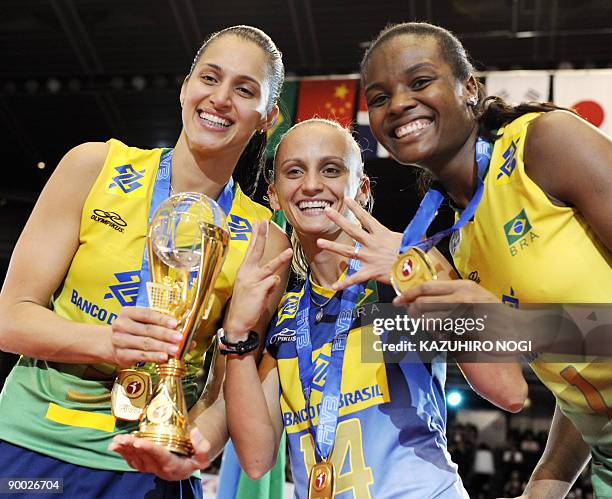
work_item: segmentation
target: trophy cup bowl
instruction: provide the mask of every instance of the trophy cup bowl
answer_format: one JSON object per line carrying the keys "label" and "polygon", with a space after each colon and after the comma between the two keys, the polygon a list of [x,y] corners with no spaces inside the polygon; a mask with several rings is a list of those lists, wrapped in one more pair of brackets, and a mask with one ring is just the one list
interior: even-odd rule
{"label": "trophy cup bowl", "polygon": [[173,195],[159,205],[150,222],[147,235],[147,251],[150,264],[151,282],[146,283],[150,308],[175,318],[178,323],[177,329],[182,336],[177,354],[165,363],[157,365],[158,382],[151,398],[144,408],[136,436],[150,440],[177,454],[190,455],[193,451],[189,434],[187,409],[181,379],[186,372],[184,357],[202,320],[206,319],[212,303],[212,290],[228,250],[229,235],[225,213],[215,201],[202,194],[188,192]]}

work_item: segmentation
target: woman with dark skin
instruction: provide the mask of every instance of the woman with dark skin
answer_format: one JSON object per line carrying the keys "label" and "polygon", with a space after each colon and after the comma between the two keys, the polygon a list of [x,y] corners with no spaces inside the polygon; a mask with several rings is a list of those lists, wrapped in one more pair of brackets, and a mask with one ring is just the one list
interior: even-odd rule
{"label": "woman with dark skin", "polygon": [[[478,170],[475,159],[476,141],[479,135],[494,144],[491,161],[483,176],[484,193],[473,219],[462,230],[453,253],[456,267],[464,278],[476,268],[481,276],[480,285],[470,280],[430,281],[403,292],[394,303],[432,309],[445,304],[511,301],[515,303],[609,303],[612,299],[612,216],[612,140],[573,113],[548,104],[533,103],[512,107],[498,98],[484,99],[483,87],[474,78],[472,67],[460,42],[445,29],[424,23],[406,23],[384,29],[367,50],[361,66],[371,127],[375,137],[400,164],[416,165],[440,184],[457,212],[466,208],[477,187]],[[594,490],[602,497],[612,494],[612,436],[607,415],[612,405],[612,378],[610,362],[552,363],[543,354],[530,365],[558,399],[547,445],[524,493],[524,497],[564,497],[592,453]],[[359,254],[363,269],[337,285],[338,289],[371,278],[387,282],[400,237],[356,231],[329,209],[328,216],[363,244]],[[320,240],[318,246],[345,255],[353,251],[351,246]]]}

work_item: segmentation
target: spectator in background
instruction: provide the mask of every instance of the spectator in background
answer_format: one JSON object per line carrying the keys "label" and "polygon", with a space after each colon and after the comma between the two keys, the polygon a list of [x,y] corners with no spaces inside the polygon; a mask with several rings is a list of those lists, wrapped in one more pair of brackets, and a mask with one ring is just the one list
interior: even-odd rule
{"label": "spectator in background", "polygon": [[516,497],[521,495],[523,490],[525,486],[525,483],[522,478],[520,471],[515,469],[511,472],[509,481],[504,485],[503,490],[503,497]]}
{"label": "spectator in background", "polygon": [[478,448],[475,453],[472,484],[470,496],[476,498],[484,498],[490,496],[490,483],[492,478],[495,474],[495,469],[493,453],[490,448],[486,443],[483,442],[478,445]]}

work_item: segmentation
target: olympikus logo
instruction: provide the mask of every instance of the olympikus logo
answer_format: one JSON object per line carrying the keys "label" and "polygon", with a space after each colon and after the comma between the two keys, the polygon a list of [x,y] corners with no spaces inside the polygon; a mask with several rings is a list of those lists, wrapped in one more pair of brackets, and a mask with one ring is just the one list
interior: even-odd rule
{"label": "olympikus logo", "polygon": [[116,279],[119,281],[119,284],[109,285],[111,292],[106,294],[103,298],[107,299],[115,297],[122,306],[132,306],[136,304],[140,282],[140,271],[132,271],[122,272],[114,274]]}
{"label": "olympikus logo", "polygon": [[145,169],[138,171],[133,168],[131,164],[125,164],[114,168],[120,174],[112,178],[113,182],[109,185],[109,189],[114,187],[118,187],[126,194],[131,192],[143,186],[140,182],[144,175]]}
{"label": "olympikus logo", "polygon": [[98,209],[94,209],[92,214],[90,218],[94,221],[102,223],[109,226],[122,234],[127,226],[127,222],[124,221],[118,213],[114,212],[108,212],[104,210]]}
{"label": "olympikus logo", "polygon": [[283,328],[281,331],[273,335],[270,340],[270,344],[274,344],[288,342],[296,342],[296,331],[288,328]]}

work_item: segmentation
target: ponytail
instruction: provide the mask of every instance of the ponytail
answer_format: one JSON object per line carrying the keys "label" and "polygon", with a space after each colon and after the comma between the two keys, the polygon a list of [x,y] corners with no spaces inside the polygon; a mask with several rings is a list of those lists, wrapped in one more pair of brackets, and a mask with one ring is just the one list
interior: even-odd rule
{"label": "ponytail", "polygon": [[250,197],[256,192],[260,176],[265,169],[266,161],[267,133],[265,132],[256,132],[251,138],[241,155],[236,165],[233,176],[235,181],[239,184],[243,192]]}

